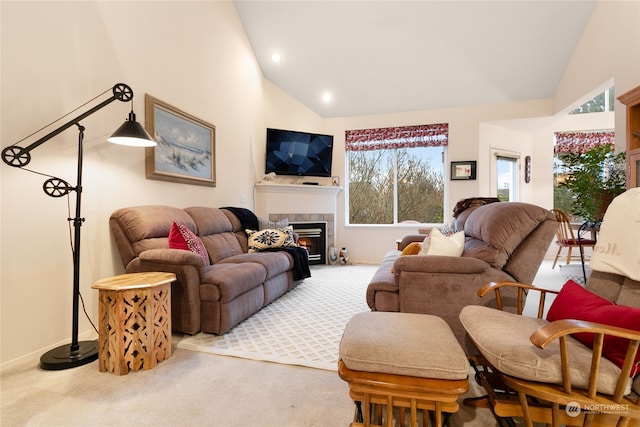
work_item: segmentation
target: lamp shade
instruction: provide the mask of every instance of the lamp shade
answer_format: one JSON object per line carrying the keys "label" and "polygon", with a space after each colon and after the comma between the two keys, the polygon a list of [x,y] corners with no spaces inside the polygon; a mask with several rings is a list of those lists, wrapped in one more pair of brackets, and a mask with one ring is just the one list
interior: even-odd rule
{"label": "lamp shade", "polygon": [[107,140],[112,143],[122,145],[142,147],[149,147],[156,146],[157,144],[141,125],[136,121],[135,114],[132,110],[130,111],[128,120],[123,123]]}

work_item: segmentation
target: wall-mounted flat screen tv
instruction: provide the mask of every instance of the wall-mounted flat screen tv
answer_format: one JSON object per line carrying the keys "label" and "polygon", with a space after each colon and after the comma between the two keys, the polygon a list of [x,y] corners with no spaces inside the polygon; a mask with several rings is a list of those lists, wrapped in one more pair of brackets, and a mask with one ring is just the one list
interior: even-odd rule
{"label": "wall-mounted flat screen tv", "polygon": [[333,135],[326,135],[268,128],[266,139],[266,162],[265,173],[274,172],[278,175],[286,175],[331,177]]}

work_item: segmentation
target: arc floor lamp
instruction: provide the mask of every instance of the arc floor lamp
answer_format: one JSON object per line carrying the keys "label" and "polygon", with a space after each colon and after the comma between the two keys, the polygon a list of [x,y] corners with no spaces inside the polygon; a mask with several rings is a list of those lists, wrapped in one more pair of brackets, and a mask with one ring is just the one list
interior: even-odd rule
{"label": "arc floor lamp", "polygon": [[[85,219],[81,217],[81,206],[84,128],[79,122],[114,101],[128,102],[133,100],[133,91],[127,84],[119,83],[111,88],[112,96],[85,112],[81,114],[27,146],[23,148],[15,144],[2,149],[2,160],[9,166],[21,168],[29,164],[31,160],[31,151],[75,124],[79,132],[77,163],[77,181],[75,187],[60,178],[52,177],[46,180],[43,186],[44,193],[52,197],[61,197],[73,191],[76,192],[75,217],[67,219],[73,223],[74,235],[73,258],[73,287],[72,340],[70,344],[66,344],[48,351],[41,356],[40,364],[43,369],[50,370],[61,370],[83,365],[98,359],[98,348],[97,341],[78,341],[78,315],[80,291],[80,238],[81,226]],[[126,122],[115,131],[108,141],[117,144],[141,147],[155,146],[156,142],[136,120],[133,107]],[[108,90],[93,99],[106,94]]]}

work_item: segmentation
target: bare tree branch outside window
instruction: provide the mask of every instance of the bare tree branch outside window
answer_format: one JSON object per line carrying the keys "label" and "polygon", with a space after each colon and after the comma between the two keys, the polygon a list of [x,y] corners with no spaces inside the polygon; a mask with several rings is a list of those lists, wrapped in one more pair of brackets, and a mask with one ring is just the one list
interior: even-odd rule
{"label": "bare tree branch outside window", "polygon": [[[364,151],[351,151],[347,153],[349,169],[349,224],[393,224],[397,222],[444,223],[444,170],[442,162],[443,147],[418,147],[414,148],[388,149]],[[397,212],[394,212],[394,200],[397,200]]]}

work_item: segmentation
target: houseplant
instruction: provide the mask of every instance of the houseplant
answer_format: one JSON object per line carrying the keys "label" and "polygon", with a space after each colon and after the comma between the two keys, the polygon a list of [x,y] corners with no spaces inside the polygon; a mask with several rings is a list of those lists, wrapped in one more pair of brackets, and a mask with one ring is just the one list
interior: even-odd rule
{"label": "houseplant", "polygon": [[624,192],[626,188],[626,173],[625,152],[614,153],[612,144],[606,144],[595,146],[584,153],[569,153],[563,154],[561,159],[566,169],[565,179],[559,184],[570,190],[574,198],[571,211],[572,214],[586,221],[601,221],[608,206],[614,197]]}

